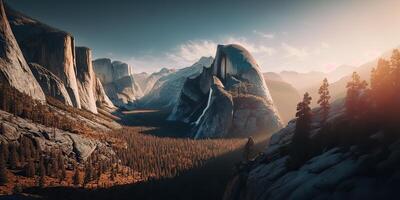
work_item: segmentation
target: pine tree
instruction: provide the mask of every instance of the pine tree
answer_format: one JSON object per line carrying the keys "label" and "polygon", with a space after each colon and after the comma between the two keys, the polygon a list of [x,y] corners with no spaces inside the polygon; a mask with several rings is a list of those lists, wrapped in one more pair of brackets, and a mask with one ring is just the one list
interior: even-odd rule
{"label": "pine tree", "polygon": [[288,165],[289,168],[296,168],[300,166],[305,162],[309,155],[309,132],[311,124],[312,114],[310,106],[312,99],[308,93],[304,93],[303,101],[298,103],[297,107],[296,118],[297,116],[295,131],[289,151],[290,155],[290,159]]}
{"label": "pine tree", "polygon": [[10,168],[12,169],[16,169],[18,165],[18,155],[17,150],[15,144],[11,144],[13,145],[10,145],[10,154],[9,158]]}
{"label": "pine tree", "polygon": [[73,177],[73,183],[75,186],[79,186],[81,181],[80,178],[80,174],[79,170],[77,166],[75,166],[75,169]]}
{"label": "pine tree", "polygon": [[396,92],[394,89],[391,74],[392,69],[391,69],[389,61],[382,59],[378,61],[377,67],[372,69],[371,74],[370,80],[371,84],[371,98],[373,103],[375,116],[377,114],[376,120],[382,122],[388,121],[387,119],[392,117],[386,110],[385,108],[393,103],[394,96]]}
{"label": "pine tree", "polygon": [[35,170],[35,165],[32,159],[29,159],[27,164],[25,166],[25,174],[26,176],[31,178],[34,177],[36,169]]}
{"label": "pine tree", "polygon": [[39,166],[39,187],[43,188],[45,185],[45,180],[46,172],[45,167],[44,160],[43,156],[40,157]]}
{"label": "pine tree", "polygon": [[0,151],[1,151],[0,153],[3,154],[3,158],[5,159],[5,163],[6,162],[9,156],[9,151],[7,143],[2,143],[1,146]]}
{"label": "pine tree", "polygon": [[7,183],[8,182],[6,170],[6,160],[3,153],[0,153],[0,185],[3,185]]}
{"label": "pine tree", "polygon": [[321,109],[321,123],[325,123],[326,120],[329,114],[330,105],[329,100],[330,100],[329,89],[329,84],[327,79],[325,78],[318,92],[320,96],[320,98],[317,103],[320,105]]}
{"label": "pine tree", "polygon": [[345,104],[346,109],[346,113],[349,119],[354,120],[360,118],[358,117],[362,115],[362,109],[364,106],[364,97],[361,96],[363,91],[365,91],[367,85],[366,81],[362,81],[360,80],[360,76],[355,72],[353,72],[351,81],[347,83],[347,94]]}
{"label": "pine tree", "polygon": [[84,188],[92,179],[92,174],[93,170],[92,169],[91,162],[90,162],[85,166],[85,170],[84,183]]}
{"label": "pine tree", "polygon": [[400,106],[397,105],[400,101],[400,55],[400,51],[397,49],[393,51],[391,58],[391,62],[392,74],[391,74],[393,82],[393,91],[394,91],[391,104],[392,105],[391,116],[393,121],[391,122],[396,123],[397,123],[397,121],[400,117]]}

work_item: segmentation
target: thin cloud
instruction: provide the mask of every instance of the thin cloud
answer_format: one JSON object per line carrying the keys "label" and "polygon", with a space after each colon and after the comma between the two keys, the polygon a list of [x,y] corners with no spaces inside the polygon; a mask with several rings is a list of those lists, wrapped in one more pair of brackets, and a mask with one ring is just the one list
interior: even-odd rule
{"label": "thin cloud", "polygon": [[309,56],[310,53],[305,49],[307,48],[298,48],[293,46],[286,43],[282,43],[281,45],[282,49],[286,52],[288,58],[289,57],[294,57],[302,59],[308,56]]}
{"label": "thin cloud", "polygon": [[253,33],[264,38],[270,39],[274,39],[275,37],[275,35],[271,33],[265,33],[255,30],[253,30]]}

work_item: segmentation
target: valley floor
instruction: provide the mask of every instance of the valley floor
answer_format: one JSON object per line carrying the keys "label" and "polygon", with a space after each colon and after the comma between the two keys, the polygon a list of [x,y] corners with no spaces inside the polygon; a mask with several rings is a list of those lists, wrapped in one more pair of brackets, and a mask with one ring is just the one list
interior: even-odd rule
{"label": "valley floor", "polygon": [[[202,164],[179,173],[173,178],[152,179],[133,184],[118,185],[106,188],[91,189],[87,189],[72,187],[65,187],[59,186],[42,189],[35,187],[25,189],[23,195],[10,197],[10,199],[16,199],[25,198],[29,199],[39,197],[47,199],[144,199],[172,199],[177,200],[216,199],[222,199],[223,194],[226,186],[235,171],[235,166],[243,160],[243,149],[246,139],[241,139],[238,141],[232,141],[236,145],[235,150],[227,152],[207,160]],[[168,113],[167,111],[149,110],[137,110],[135,111],[127,111],[120,113],[120,123],[126,126],[123,131],[135,130],[151,137],[156,136],[163,140],[171,140],[171,137],[183,136],[189,129],[181,124],[169,122],[164,120]],[[266,145],[267,139],[259,140],[254,148],[254,152],[260,152]],[[189,139],[180,139],[192,142],[203,142]],[[229,143],[231,139],[226,139],[226,142],[221,139],[222,143]]]}

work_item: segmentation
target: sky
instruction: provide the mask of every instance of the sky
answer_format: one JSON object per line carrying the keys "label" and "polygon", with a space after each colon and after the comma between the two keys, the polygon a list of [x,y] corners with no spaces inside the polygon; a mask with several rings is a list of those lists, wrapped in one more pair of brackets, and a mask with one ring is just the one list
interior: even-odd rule
{"label": "sky", "polygon": [[234,43],[242,45],[253,55],[263,71],[273,71],[292,70],[301,72],[316,71],[328,72],[342,65],[358,66],[377,57],[381,54],[400,45],[400,0],[394,0],[238,0],[121,0],[110,1],[94,0],[5,0],[13,8],[43,22],[73,34],[77,46],[87,46],[92,49],[94,58],[106,57],[126,62],[133,66],[134,72],[154,72],[164,67],[171,68],[180,68],[190,66],[202,56],[215,56],[216,45]]}

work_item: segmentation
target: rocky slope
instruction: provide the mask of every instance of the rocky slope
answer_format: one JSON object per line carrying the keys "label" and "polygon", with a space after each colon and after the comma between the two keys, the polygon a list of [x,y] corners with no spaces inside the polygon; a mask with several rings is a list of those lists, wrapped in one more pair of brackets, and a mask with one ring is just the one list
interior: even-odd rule
{"label": "rocky slope", "polygon": [[0,1],[0,64],[0,82],[11,86],[15,88],[21,92],[25,93],[29,95],[33,98],[38,100],[45,101],[45,96],[40,86],[33,75],[22,53],[11,29],[5,12],[4,6],[2,1]]}
{"label": "rocky slope", "polygon": [[137,99],[143,95],[141,90],[135,80],[133,76],[132,68],[128,64],[118,61],[111,62],[111,60],[106,58],[98,59],[93,61],[93,65],[96,75],[100,80],[104,87],[106,93],[115,106],[124,107],[134,103]]}
{"label": "rocky slope", "polygon": [[62,102],[66,105],[73,106],[72,102],[66,89],[62,81],[55,75],[49,71],[45,68],[35,63],[29,63],[29,66],[34,76],[39,83],[42,89],[46,96],[50,96],[53,97]]}
{"label": "rocky slope", "polygon": [[144,96],[140,100],[138,106],[146,108],[165,109],[172,109],[177,102],[179,98],[180,93],[184,84],[185,80],[189,77],[195,76],[200,74],[204,66],[211,66],[213,59],[212,57],[202,57],[195,63],[192,66],[180,69],[170,73],[169,74],[158,79],[151,90]]}
{"label": "rocky slope", "polygon": [[12,114],[2,111],[0,111],[1,130],[0,139],[1,144],[8,143],[19,144],[20,138],[24,137],[28,138],[44,152],[50,153],[56,149],[61,150],[67,161],[71,164],[76,160],[84,162],[96,149],[100,152],[104,159],[106,159],[115,154],[110,145],[88,137],[53,128],[40,125],[12,115]]}
{"label": "rocky slope", "polygon": [[352,139],[357,132],[357,128],[349,130],[347,120],[344,116],[344,102],[340,100],[333,104],[328,118],[327,125],[323,130],[328,132],[324,134],[321,131],[319,109],[314,109],[314,115],[310,134],[311,146],[304,146],[303,149],[323,149],[315,151],[311,158],[298,168],[292,170],[288,166],[288,154],[294,133],[296,121],[291,121],[287,126],[276,133],[271,138],[269,144],[263,154],[240,168],[238,175],[228,184],[224,199],[231,200],[288,199],[395,199],[398,193],[398,187],[400,183],[400,172],[397,167],[400,162],[400,139],[396,137],[390,141],[385,140],[382,131],[378,129],[370,133],[363,132],[365,140]]}
{"label": "rocky slope", "polygon": [[94,92],[95,92],[96,83],[96,79],[92,64],[92,59],[91,50],[86,47],[75,47],[76,57],[77,79],[80,100],[82,108],[92,112],[97,113],[96,101]]}
{"label": "rocky slope", "polygon": [[72,35],[63,31],[53,28],[14,10],[8,7],[7,6],[6,10],[9,21],[16,38],[25,58],[29,62],[36,63],[46,68],[62,80],[75,107],[79,108],[81,107],[76,77],[75,54],[75,50],[74,39]]}
{"label": "rocky slope", "polygon": [[193,137],[198,138],[231,137],[246,137],[261,131],[265,131],[269,132],[277,130],[282,124],[278,115],[273,105],[271,97],[262,75],[256,62],[246,49],[238,45],[219,45],[214,62],[210,67],[204,67],[202,73],[195,77],[188,77],[183,86],[177,105],[174,108],[168,119],[193,124]]}
{"label": "rocky slope", "polygon": [[275,73],[270,72],[268,73],[264,73],[264,78],[272,97],[275,106],[284,124],[286,124],[295,117],[296,107],[297,104],[301,99],[299,92],[290,84],[284,81],[279,75]]}

